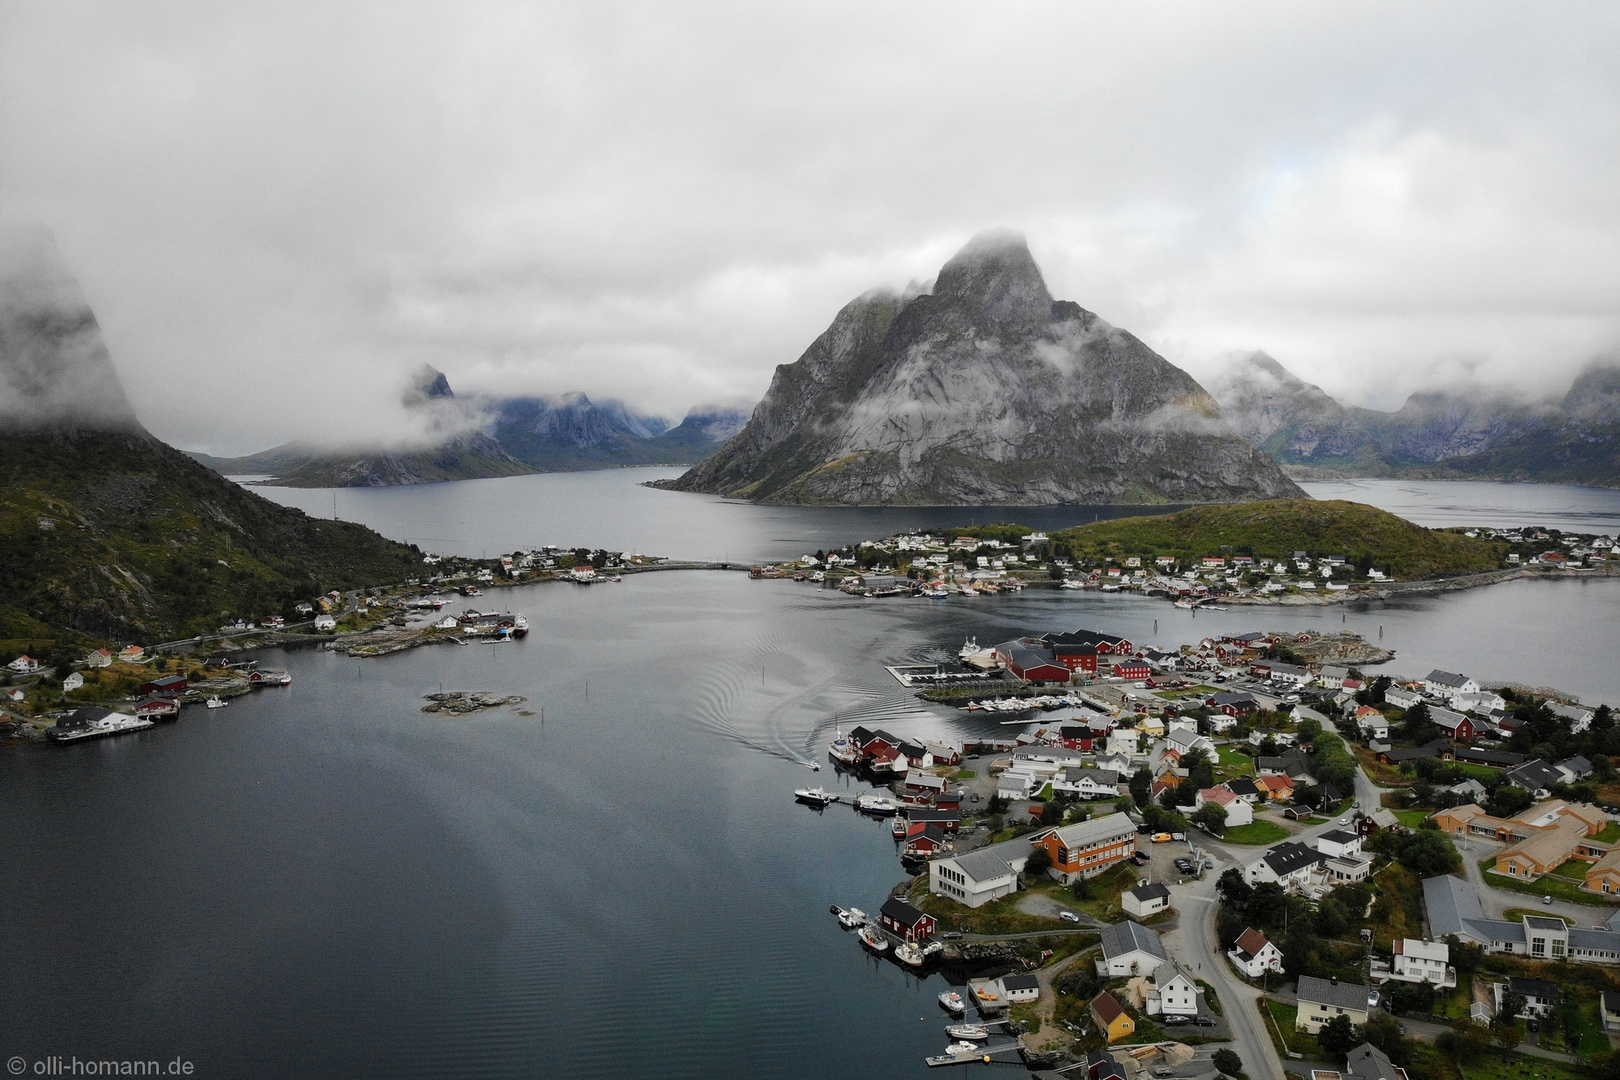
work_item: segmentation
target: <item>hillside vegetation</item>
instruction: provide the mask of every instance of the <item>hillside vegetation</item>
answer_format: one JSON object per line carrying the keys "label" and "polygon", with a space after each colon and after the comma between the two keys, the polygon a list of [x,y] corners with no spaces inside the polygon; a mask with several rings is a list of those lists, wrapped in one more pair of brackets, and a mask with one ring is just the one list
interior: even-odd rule
{"label": "hillside vegetation", "polygon": [[65,646],[91,641],[155,643],[209,630],[238,617],[291,614],[292,605],[328,590],[397,582],[420,570],[421,552],[352,523],[318,520],[253,494],[137,429],[133,431],[0,435],[0,652],[43,652],[52,642]]}
{"label": "hillside vegetation", "polygon": [[1313,558],[1341,555],[1359,566],[1374,565],[1398,579],[1415,579],[1499,569],[1507,552],[1506,543],[1468,538],[1458,532],[1425,529],[1402,518],[1367,505],[1341,500],[1289,500],[1196,507],[1168,515],[1117,519],[1072,528],[1052,534],[1054,544],[1066,544],[1076,558],[1104,558],[1173,556],[1184,563],[1204,556],[1239,554],[1282,559],[1301,549]]}

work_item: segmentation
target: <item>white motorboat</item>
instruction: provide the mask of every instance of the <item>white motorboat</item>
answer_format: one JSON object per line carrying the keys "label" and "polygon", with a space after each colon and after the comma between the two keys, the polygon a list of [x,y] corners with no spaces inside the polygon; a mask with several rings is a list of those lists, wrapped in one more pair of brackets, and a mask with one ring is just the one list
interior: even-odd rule
{"label": "white motorboat", "polygon": [[1080,590],[1085,587],[1084,583],[1075,579],[1066,579],[1060,584],[1060,589],[1067,590]]}
{"label": "white motorboat", "polygon": [[980,650],[976,642],[976,638],[967,638],[959,653],[959,657],[964,660],[970,656],[979,652]]}
{"label": "white motorboat", "polygon": [[939,1003],[948,1011],[954,1014],[961,1014],[965,1012],[965,1001],[960,993],[953,991],[938,994]]}
{"label": "white motorboat", "polygon": [[979,1049],[977,1044],[965,1041],[954,1041],[946,1047],[946,1057],[957,1057],[975,1054]]}
{"label": "white motorboat", "polygon": [[798,801],[821,808],[840,800],[841,796],[836,793],[830,793],[818,787],[810,789],[796,789],[794,793]]}
{"label": "white motorboat", "polygon": [[821,766],[820,766],[819,762],[813,761],[805,762],[806,767],[813,771],[820,771]]}
{"label": "white motorboat", "polygon": [[924,961],[924,955],[916,945],[910,942],[904,942],[897,946],[894,953],[895,957],[909,966],[920,967]]}
{"label": "white motorboat", "polygon": [[896,814],[899,806],[893,800],[883,796],[868,794],[863,794],[855,799],[854,806],[857,811],[878,816],[886,816]]}
{"label": "white motorboat", "polygon": [[840,737],[830,744],[829,753],[835,760],[847,764],[853,764],[859,760],[860,756],[859,749],[847,739]]}
{"label": "white motorboat", "polygon": [[863,944],[874,952],[881,953],[887,950],[889,946],[888,941],[877,931],[875,927],[868,923],[859,930],[858,936]]}
{"label": "white motorboat", "polygon": [[972,1024],[949,1025],[945,1029],[947,1035],[958,1040],[983,1042],[988,1040],[990,1036],[989,1029],[981,1025]]}
{"label": "white motorboat", "polygon": [[206,707],[210,709],[216,709],[226,707],[228,703],[216,695],[209,697],[206,701]]}
{"label": "white motorboat", "polygon": [[847,909],[841,909],[838,913],[838,921],[847,929],[855,929],[865,925],[870,919],[861,909],[852,907]]}
{"label": "white motorboat", "polygon": [[909,821],[907,817],[903,816],[896,816],[894,821],[891,826],[891,834],[897,839],[904,839],[909,829]]}

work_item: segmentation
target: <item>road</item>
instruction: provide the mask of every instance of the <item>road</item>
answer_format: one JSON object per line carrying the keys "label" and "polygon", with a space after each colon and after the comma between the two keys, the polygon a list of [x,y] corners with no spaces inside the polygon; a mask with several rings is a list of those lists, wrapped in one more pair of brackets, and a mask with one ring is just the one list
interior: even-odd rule
{"label": "road", "polygon": [[[1230,969],[1216,933],[1216,883],[1221,872],[1257,857],[1263,848],[1233,846],[1229,848],[1206,838],[1203,851],[1218,864],[1200,880],[1171,886],[1172,904],[1182,912],[1178,929],[1165,935],[1166,948],[1196,977],[1203,978],[1215,988],[1232,1034],[1231,1047],[1239,1054],[1250,1077],[1283,1080],[1284,1065],[1264,1027],[1260,1014],[1260,991],[1238,978]],[[1364,809],[1378,806],[1381,792],[1358,767],[1354,793]],[[1290,839],[1306,841],[1338,827],[1336,819],[1295,833]],[[1322,722],[1324,729],[1335,730],[1330,719],[1309,710],[1301,710],[1302,715]]]}

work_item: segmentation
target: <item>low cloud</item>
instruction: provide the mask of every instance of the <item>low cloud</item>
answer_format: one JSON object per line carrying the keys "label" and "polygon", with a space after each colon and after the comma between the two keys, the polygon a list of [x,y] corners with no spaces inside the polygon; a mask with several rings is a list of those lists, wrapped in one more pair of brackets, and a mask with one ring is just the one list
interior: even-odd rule
{"label": "low cloud", "polygon": [[389,439],[417,430],[397,394],[407,374],[430,362],[465,396],[583,392],[677,421],[695,402],[760,397],[776,365],[794,361],[846,301],[871,287],[928,278],[969,236],[994,225],[1024,232],[1055,296],[1073,299],[1202,377],[1227,350],[1260,348],[1345,402],[1389,408],[1424,386],[1493,384],[1532,398],[1563,389],[1588,358],[1619,346],[1620,94],[1611,57],[1620,52],[1620,17],[1607,5],[1332,8],[1248,2],[1176,13],[1102,6],[1010,11],[963,4],[645,7],[492,3],[465,10],[405,2],[377,8],[290,4],[232,7],[182,1],[162,8],[19,2],[0,7],[0,203],[53,229],[94,310],[137,412],[162,437],[221,453],[257,449],[288,438]]}

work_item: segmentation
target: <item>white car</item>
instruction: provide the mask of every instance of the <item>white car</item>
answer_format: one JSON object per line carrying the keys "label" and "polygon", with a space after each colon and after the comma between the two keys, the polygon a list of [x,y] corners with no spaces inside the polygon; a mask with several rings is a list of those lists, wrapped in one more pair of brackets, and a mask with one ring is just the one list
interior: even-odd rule
{"label": "white car", "polygon": [[1346,817],[1339,819],[1338,824],[1340,826],[1345,826],[1349,825],[1350,821],[1350,817]]}
{"label": "white car", "polygon": [[1064,910],[1059,912],[1059,916],[1062,920],[1073,923],[1078,923],[1081,921],[1078,915],[1071,911]]}
{"label": "white car", "polygon": [[1375,1008],[1379,1005],[1380,999],[1380,991],[1374,990],[1369,993],[1368,1000],[1368,1004],[1369,1008]]}

